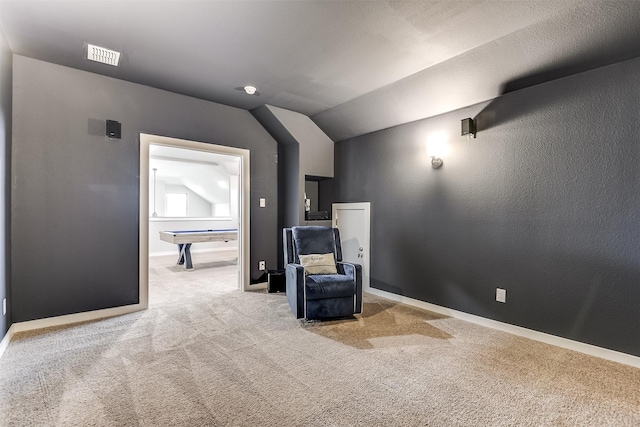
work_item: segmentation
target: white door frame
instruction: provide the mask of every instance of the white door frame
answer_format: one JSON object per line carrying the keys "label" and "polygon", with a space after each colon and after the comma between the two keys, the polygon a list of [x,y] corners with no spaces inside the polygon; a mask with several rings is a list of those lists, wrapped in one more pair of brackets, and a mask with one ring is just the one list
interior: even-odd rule
{"label": "white door frame", "polygon": [[366,274],[363,278],[363,291],[366,292],[370,290],[370,238],[371,234],[370,223],[370,218],[371,202],[361,202],[359,203],[336,203],[332,204],[332,227],[340,229],[339,224],[339,217],[338,210],[360,210],[364,211],[364,225],[366,232],[364,251],[363,255],[364,257],[364,263],[363,268],[367,268]]}
{"label": "white door frame", "polygon": [[240,157],[239,208],[238,243],[239,288],[242,292],[250,289],[250,272],[249,268],[250,250],[250,150],[194,141],[140,133],[140,202],[139,251],[140,260],[139,285],[140,304],[147,308],[148,301],[149,223],[149,182],[150,178],[149,165],[149,145],[164,145],[173,147],[212,152]]}

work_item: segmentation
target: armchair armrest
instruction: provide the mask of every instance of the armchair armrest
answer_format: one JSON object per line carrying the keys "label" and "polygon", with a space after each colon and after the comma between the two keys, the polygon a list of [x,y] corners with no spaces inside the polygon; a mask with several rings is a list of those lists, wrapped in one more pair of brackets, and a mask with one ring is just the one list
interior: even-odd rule
{"label": "armchair armrest", "polygon": [[304,269],[302,265],[290,263],[285,266],[286,289],[286,293],[289,304],[293,312],[296,316],[296,318],[300,318],[304,317],[304,283],[305,285]]}
{"label": "armchair armrest", "polygon": [[355,313],[362,313],[363,302],[362,279],[362,265],[353,263],[343,262],[337,262],[338,270],[342,270],[343,274],[352,277],[355,281],[356,286],[355,293],[356,302],[355,305]]}
{"label": "armchair armrest", "polygon": [[362,266],[359,264],[344,262],[339,261],[336,264],[338,268],[338,273],[346,275],[353,278],[361,275],[362,270]]}

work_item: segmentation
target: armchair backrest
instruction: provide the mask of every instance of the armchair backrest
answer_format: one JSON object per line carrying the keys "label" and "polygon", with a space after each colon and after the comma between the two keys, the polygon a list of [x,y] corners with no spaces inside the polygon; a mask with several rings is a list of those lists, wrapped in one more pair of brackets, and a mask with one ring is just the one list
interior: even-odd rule
{"label": "armchair backrest", "polygon": [[333,253],[336,262],[342,261],[342,254],[339,231],[337,228],[321,226],[297,226],[283,229],[283,244],[285,259],[285,264],[294,263],[300,263],[299,255]]}

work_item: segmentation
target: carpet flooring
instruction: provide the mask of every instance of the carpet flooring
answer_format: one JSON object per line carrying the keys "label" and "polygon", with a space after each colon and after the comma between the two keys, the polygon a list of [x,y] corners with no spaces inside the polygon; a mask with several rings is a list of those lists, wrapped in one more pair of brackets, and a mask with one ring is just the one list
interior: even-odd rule
{"label": "carpet flooring", "polygon": [[192,273],[175,266],[172,261],[153,260],[150,270],[150,309],[142,312],[82,324],[17,334],[0,360],[0,426],[10,426],[640,426],[640,370],[483,327],[366,294],[363,314],[352,319],[309,323],[293,319],[284,294],[237,291],[237,271],[234,258],[207,261],[201,258]]}

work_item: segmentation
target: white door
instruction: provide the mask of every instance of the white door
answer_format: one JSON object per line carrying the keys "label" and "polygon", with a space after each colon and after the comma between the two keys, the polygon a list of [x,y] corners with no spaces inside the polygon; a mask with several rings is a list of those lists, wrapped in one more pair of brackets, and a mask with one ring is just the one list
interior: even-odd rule
{"label": "white door", "polygon": [[363,267],[362,280],[363,290],[367,291],[370,285],[369,278],[370,246],[370,202],[362,203],[337,203],[332,205],[332,225],[339,229],[341,238],[343,257],[343,261],[359,264]]}

